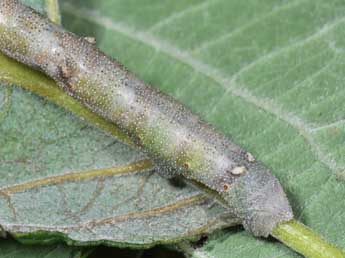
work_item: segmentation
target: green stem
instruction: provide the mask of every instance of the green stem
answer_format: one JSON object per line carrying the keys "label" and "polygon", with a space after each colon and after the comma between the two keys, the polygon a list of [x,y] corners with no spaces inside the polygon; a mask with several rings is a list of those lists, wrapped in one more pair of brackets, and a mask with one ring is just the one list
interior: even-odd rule
{"label": "green stem", "polygon": [[47,15],[51,21],[57,24],[60,24],[61,22],[61,18],[59,6],[58,0],[45,0],[46,10],[47,11]]}
{"label": "green stem", "polygon": [[[78,116],[87,122],[101,129],[107,133],[113,136],[122,142],[132,146],[134,146],[134,144],[127,135],[122,132],[116,125],[107,121],[103,118],[87,109],[76,100],[68,95],[59,88],[54,81],[41,73],[30,68],[4,55],[0,51],[0,81],[6,82],[8,84],[14,84],[20,87],[44,98]],[[2,118],[1,114],[0,118]]]}
{"label": "green stem", "polygon": [[273,230],[272,235],[291,248],[307,257],[314,258],[345,258],[345,252],[327,242],[316,233],[309,228],[303,224],[293,219],[289,221],[278,224]]}

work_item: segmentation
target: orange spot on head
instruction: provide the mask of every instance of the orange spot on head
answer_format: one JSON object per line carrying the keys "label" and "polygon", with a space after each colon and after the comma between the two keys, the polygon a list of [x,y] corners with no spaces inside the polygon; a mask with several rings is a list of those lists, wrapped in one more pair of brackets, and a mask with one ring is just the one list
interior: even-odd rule
{"label": "orange spot on head", "polygon": [[228,184],[224,184],[223,187],[223,188],[226,192],[229,188],[229,185]]}

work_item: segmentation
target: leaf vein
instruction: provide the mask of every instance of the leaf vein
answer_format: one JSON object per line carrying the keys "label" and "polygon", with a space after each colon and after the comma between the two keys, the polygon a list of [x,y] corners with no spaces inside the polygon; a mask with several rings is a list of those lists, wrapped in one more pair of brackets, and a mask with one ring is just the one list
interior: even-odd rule
{"label": "leaf vein", "polygon": [[0,189],[0,193],[4,195],[10,195],[15,193],[24,191],[35,188],[40,187],[51,185],[61,184],[67,182],[77,181],[89,179],[91,178],[121,175],[146,171],[153,168],[153,163],[149,160],[146,159],[138,161],[125,165],[108,168],[97,169],[88,171],[74,172],[61,175],[53,176],[35,180],[11,186],[2,188]]}
{"label": "leaf vein", "polygon": [[221,41],[228,40],[237,34],[241,33],[242,32],[246,29],[266,19],[275,15],[284,10],[299,6],[302,3],[306,1],[306,0],[301,1],[297,0],[298,1],[289,2],[278,7],[274,8],[270,11],[262,15],[261,15],[229,32],[224,34],[219,37],[205,42],[198,47],[194,49],[194,52],[200,52],[212,46],[221,42]]}
{"label": "leaf vein", "polygon": [[192,6],[181,11],[174,13],[166,18],[161,20],[157,23],[152,26],[146,31],[151,32],[152,32],[156,31],[165,26],[168,25],[174,21],[184,17],[184,16],[195,12],[202,11],[202,10],[207,8],[211,5],[213,5],[220,1],[221,0],[213,0],[209,1],[205,1],[199,4],[195,5]]}

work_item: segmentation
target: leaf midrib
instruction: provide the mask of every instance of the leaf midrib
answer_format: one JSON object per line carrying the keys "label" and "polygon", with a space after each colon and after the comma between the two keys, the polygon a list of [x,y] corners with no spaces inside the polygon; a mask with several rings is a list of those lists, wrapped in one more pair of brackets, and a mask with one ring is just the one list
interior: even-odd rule
{"label": "leaf midrib", "polygon": [[[35,229],[35,231],[57,231],[61,232],[66,231],[83,229],[84,228],[91,229],[94,227],[99,225],[112,224],[116,222],[121,222],[133,219],[152,217],[164,214],[197,204],[207,201],[209,199],[203,194],[198,193],[193,195],[179,200],[173,203],[163,206],[147,210],[123,214],[97,220],[92,220],[81,223],[80,224],[63,226],[44,226],[37,224],[23,224],[9,223],[3,226],[8,227],[14,227],[30,229],[31,228]],[[217,221],[223,217],[223,215],[221,215],[199,228],[208,228],[210,224],[213,224]],[[198,233],[199,229],[197,228],[192,232],[197,231]]]}

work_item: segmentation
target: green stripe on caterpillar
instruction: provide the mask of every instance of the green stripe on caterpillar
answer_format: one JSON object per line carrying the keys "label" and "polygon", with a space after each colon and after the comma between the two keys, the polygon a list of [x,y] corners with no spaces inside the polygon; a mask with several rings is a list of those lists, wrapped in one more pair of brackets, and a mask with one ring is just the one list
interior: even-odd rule
{"label": "green stripe on caterpillar", "polygon": [[151,156],[157,163],[166,176],[181,176],[220,197],[222,203],[229,211],[242,220],[245,228],[257,236],[268,236],[279,222],[291,220],[294,216],[285,194],[279,182],[261,162],[255,160],[253,156],[221,134],[175,100],[141,81],[115,60],[111,59],[96,48],[94,44],[65,30],[16,0],[2,0],[0,4],[0,50],[14,58],[49,75],[67,92],[99,115],[115,123],[131,137],[133,141]]}

